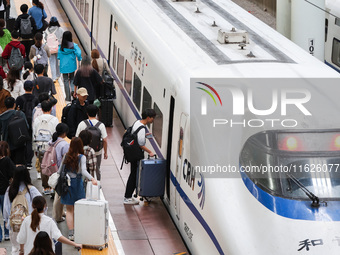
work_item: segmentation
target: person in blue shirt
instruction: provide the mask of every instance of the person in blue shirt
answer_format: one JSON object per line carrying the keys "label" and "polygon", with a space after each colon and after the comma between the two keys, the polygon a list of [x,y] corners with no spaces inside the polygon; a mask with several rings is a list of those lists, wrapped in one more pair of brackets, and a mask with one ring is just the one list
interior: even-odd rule
{"label": "person in blue shirt", "polygon": [[57,57],[60,61],[60,74],[62,72],[65,91],[66,101],[71,101],[71,96],[70,89],[74,89],[72,90],[75,91],[73,82],[74,78],[74,74],[77,69],[77,60],[80,61],[82,60],[81,54],[81,50],[77,44],[73,43],[72,34],[70,31],[64,31],[61,44],[58,49],[58,57]]}
{"label": "person in blue shirt", "polygon": [[46,17],[47,19],[47,15],[44,9],[44,5],[38,0],[33,0],[32,2],[33,6],[29,9],[28,14],[29,15],[33,17],[35,21],[37,30],[36,32],[40,32],[42,33],[46,28],[44,25],[43,21],[45,22]]}

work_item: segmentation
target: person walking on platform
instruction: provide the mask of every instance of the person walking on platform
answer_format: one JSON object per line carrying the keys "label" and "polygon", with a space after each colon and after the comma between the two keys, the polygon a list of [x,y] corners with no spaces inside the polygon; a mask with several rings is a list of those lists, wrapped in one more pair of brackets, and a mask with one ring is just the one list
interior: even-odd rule
{"label": "person walking on platform", "polygon": [[76,201],[80,199],[85,198],[85,191],[83,183],[82,176],[86,177],[87,179],[91,181],[93,185],[97,185],[97,180],[88,173],[86,169],[86,159],[84,155],[83,147],[83,143],[79,137],[74,137],[71,141],[69,150],[65,157],[63,164],[65,169],[63,167],[59,168],[58,173],[60,174],[62,170],[67,172],[71,179],[71,184],[69,187],[69,192],[65,196],[61,196],[61,203],[66,205],[66,220],[69,231],[69,239],[74,241],[74,205]]}
{"label": "person walking on platform", "polygon": [[36,31],[41,33],[47,28],[45,27],[44,26],[45,20],[47,17],[47,15],[44,9],[44,5],[38,0],[33,0],[32,2],[33,6],[29,9],[28,14],[34,18],[36,25]]}
{"label": "person walking on platform", "polygon": [[[104,124],[100,122],[96,119],[96,116],[98,112],[98,107],[92,104],[86,107],[87,111],[88,119],[84,120],[85,121],[80,122],[77,128],[76,135],[78,137],[80,132],[87,129],[89,125],[93,127],[97,127],[100,131],[100,135],[99,139],[102,140],[104,152],[104,159],[108,159],[107,148],[107,134],[106,129]],[[101,178],[101,173],[100,168],[102,156],[102,148],[95,152],[97,160],[96,165],[96,175],[98,180],[102,179]],[[97,144],[101,143],[98,140]],[[93,136],[92,139],[94,139]]]}
{"label": "person walking on platform", "polygon": [[79,139],[80,137],[82,141],[84,146],[83,148],[84,150],[84,154],[86,157],[86,168],[89,173],[90,173],[93,177],[96,170],[97,160],[94,149],[89,146],[91,142],[92,138],[92,134],[90,131],[86,130],[82,130],[79,134]]}
{"label": "person walking on platform", "polygon": [[77,71],[74,80],[74,88],[76,93],[77,88],[82,88],[82,87],[86,88],[89,95],[87,99],[89,103],[89,104],[93,104],[94,100],[99,97],[100,93],[100,86],[103,82],[102,78],[98,73],[92,66],[91,63],[91,58],[88,56],[86,56],[82,59],[80,68]]}
{"label": "person walking on platform", "polygon": [[69,137],[70,139],[75,136],[77,128],[80,122],[87,119],[88,117],[86,109],[87,105],[88,107],[88,102],[86,101],[88,94],[86,89],[85,88],[81,88],[77,90],[77,98],[74,103],[73,102],[68,113],[67,120],[67,124],[69,127],[68,139]]}
{"label": "person walking on platform", "polygon": [[71,101],[71,92],[73,88],[74,73],[77,69],[77,60],[80,61],[82,60],[80,47],[75,43],[73,43],[72,34],[70,31],[64,31],[62,40],[61,44],[58,50],[58,58],[60,61],[60,71],[63,75],[63,79],[65,91],[66,101]]}
{"label": "person walking on platform", "polygon": [[33,93],[37,98],[40,94],[45,93],[46,93],[49,95],[55,95],[56,93],[55,85],[54,84],[52,79],[48,77],[44,76],[44,66],[41,64],[37,64],[34,68],[37,77],[34,81],[33,79],[34,90],[33,88]]}
{"label": "person walking on platform", "polygon": [[6,19],[9,19],[9,14],[10,4],[10,0],[0,0],[0,17],[1,19],[5,19],[5,12],[6,14]]}
{"label": "person walking on platform", "polygon": [[61,44],[64,31],[60,26],[58,20],[54,15],[50,20],[48,28],[45,30],[44,34],[44,38],[46,42],[49,47],[51,55],[49,61],[50,59],[50,67],[52,75],[52,79],[55,83],[60,76],[60,69],[58,59],[58,49]]}
{"label": "person walking on platform", "polygon": [[[140,202],[132,197],[133,193],[136,188],[136,181],[137,172],[139,161],[133,161],[135,162],[130,162],[130,174],[127,182],[124,200],[124,204],[137,204]],[[156,115],[156,114],[155,110],[151,109],[145,109],[142,113],[142,120],[137,120],[134,124],[132,128],[132,133],[136,131],[139,127],[144,126],[144,127],[148,124],[154,123],[153,122]],[[152,158],[155,154],[149,149],[145,146],[146,141],[146,137],[145,128],[141,128],[137,134],[138,138],[138,143],[140,147],[141,150],[146,151]]]}
{"label": "person walking on platform", "polygon": [[[16,109],[21,111],[25,113],[26,119],[28,123],[29,127],[29,132],[31,135],[32,131],[32,123],[33,109],[37,106],[39,102],[37,98],[32,94],[33,88],[33,83],[30,81],[25,81],[24,86],[25,94],[20,96],[16,99]],[[32,169],[32,159],[34,155],[32,148],[32,137],[30,140],[26,142],[26,164],[28,169]]]}
{"label": "person walking on platform", "polygon": [[[34,122],[37,117],[43,114],[42,107],[41,108],[41,103],[46,100],[49,101],[49,97],[48,93],[44,92],[45,93],[41,93],[38,97],[39,104],[34,108],[32,114],[33,114],[32,119],[32,127],[34,124]],[[52,108],[51,115],[55,116],[56,118],[56,108],[54,105]]]}
{"label": "person walking on platform", "polygon": [[[3,51],[8,43],[11,42],[11,34],[9,30],[5,28],[5,21],[4,19],[0,19],[0,44],[2,51]],[[4,66],[4,64],[1,57],[1,63],[0,61],[1,66]]]}
{"label": "person walking on platform", "polygon": [[[44,190],[43,194],[47,195],[51,193],[51,188],[48,184],[48,176],[41,174],[41,169],[40,166],[44,153],[44,149],[48,147],[48,143],[52,138],[52,136],[56,129],[56,127],[59,123],[59,120],[55,116],[51,115],[52,106],[51,102],[46,100],[41,103],[41,107],[43,112],[43,114],[37,117],[34,122],[32,130],[33,144],[37,158],[36,165],[37,173],[38,178],[41,175],[42,183]],[[43,139],[49,138],[48,140],[41,141],[41,133],[44,133]]]}
{"label": "person walking on platform", "polygon": [[34,72],[33,66],[31,62],[27,61],[24,64],[24,72],[22,76],[22,80],[23,82],[28,80],[30,81],[34,81],[37,77],[37,76]]}
{"label": "person walking on platform", "polygon": [[14,29],[15,31],[19,31],[19,34],[21,39],[21,43],[24,45],[26,53],[26,60],[29,60],[28,56],[29,56],[30,51],[31,47],[34,43],[34,36],[37,30],[36,25],[34,18],[27,13],[28,11],[28,5],[23,3],[20,7],[22,14],[18,16],[16,20],[15,19]]}
{"label": "person walking on platform", "polygon": [[93,49],[91,52],[92,63],[92,67],[100,74],[98,75],[102,75],[104,70],[110,71],[108,70],[110,70],[106,60],[100,57],[99,51],[97,49]]}
{"label": "person walking on platform", "polygon": [[25,143],[23,144],[18,145],[14,145],[14,141],[12,141],[9,135],[9,133],[8,126],[12,118],[16,115],[24,120],[26,124],[27,132],[28,134],[28,125],[25,114],[23,112],[15,110],[15,100],[13,97],[9,97],[5,99],[5,105],[7,110],[2,114],[0,115],[0,119],[1,135],[2,139],[1,140],[7,141],[9,145],[10,149],[10,153],[12,161],[16,164],[21,164],[25,165],[26,164],[25,155]]}
{"label": "person walking on platform", "polygon": [[15,99],[19,96],[23,95],[25,92],[23,85],[23,83],[20,79],[20,71],[15,69],[10,69],[8,73],[7,77],[4,81],[4,88],[8,90],[11,94],[11,96],[15,98]]}
{"label": "person walking on platform", "polygon": [[[47,209],[47,206],[45,198],[41,196],[36,196],[32,202],[32,206],[33,210],[31,214],[24,219],[19,232],[17,236],[17,241],[20,245],[20,254],[28,255],[34,247],[35,239],[39,232],[40,231],[44,231],[49,237],[54,239],[60,242],[71,245],[77,248],[81,249],[82,245],[74,242],[68,239],[62,235],[57,225],[53,220],[53,219],[45,215],[44,213]],[[54,251],[54,244],[52,244],[53,249]]]}
{"label": "person walking on platform", "polygon": [[35,41],[34,45],[32,45],[30,50],[29,57],[30,60],[33,60],[35,67],[37,64],[41,64],[44,66],[44,70],[43,74],[47,77],[48,65],[48,60],[51,55],[50,53],[49,46],[45,43],[44,45],[43,42],[43,37],[42,33],[38,32],[37,32],[34,37],[34,41]]}
{"label": "person walking on platform", "polygon": [[[15,30],[11,32],[11,39],[12,41],[8,43],[4,49],[3,48],[2,58],[7,60],[8,69],[10,69],[14,68],[9,65],[9,60],[11,56],[12,50],[12,48],[18,48],[23,59],[18,62],[17,62],[14,64],[18,66],[14,69],[21,70],[24,63],[24,61],[23,61],[26,55],[24,46],[19,40],[19,33]],[[19,63],[20,65],[22,61],[22,65],[20,67]],[[15,59],[19,59],[19,56],[18,58]]]}
{"label": "person walking on platform", "polygon": [[33,247],[29,254],[30,255],[39,255],[43,254],[48,255],[56,255],[52,247],[52,241],[49,235],[44,231],[39,231],[35,237],[33,244]]}
{"label": "person walking on platform", "polygon": [[10,92],[7,90],[3,88],[3,79],[4,78],[0,77],[0,114],[4,113],[7,109],[5,105],[5,99],[11,96]]}
{"label": "person walking on platform", "polygon": [[15,169],[12,183],[10,185],[5,194],[4,201],[4,218],[7,224],[7,227],[10,228],[10,239],[12,246],[12,255],[18,255],[19,253],[20,246],[17,241],[17,237],[19,230],[17,229],[12,229],[10,222],[11,211],[12,203],[18,194],[23,194],[26,199],[28,208],[27,207],[28,214],[31,214],[33,210],[32,205],[32,200],[36,197],[41,195],[37,188],[32,185],[30,176],[29,172],[25,166],[19,165]]}
{"label": "person walking on platform", "polygon": [[[56,127],[56,131],[53,135],[52,137],[52,141],[49,146],[55,146],[56,155],[58,168],[60,167],[62,160],[62,159],[69,149],[69,143],[65,140],[64,139],[67,135],[69,130],[68,126],[64,123],[59,123]],[[55,194],[53,204],[52,218],[58,223],[64,221],[63,214],[64,214],[63,207],[64,207],[61,203],[61,198],[55,191]]]}
{"label": "person walking on platform", "polygon": [[[11,159],[9,157],[10,152],[8,143],[5,141],[0,141],[0,209],[4,220],[3,208],[4,208],[4,199],[5,193],[10,184],[10,182],[13,177],[15,166]],[[9,230],[6,226],[6,222],[4,221],[4,239],[5,241],[9,240]],[[3,236],[1,227],[1,223],[0,225],[0,242],[3,240]]]}

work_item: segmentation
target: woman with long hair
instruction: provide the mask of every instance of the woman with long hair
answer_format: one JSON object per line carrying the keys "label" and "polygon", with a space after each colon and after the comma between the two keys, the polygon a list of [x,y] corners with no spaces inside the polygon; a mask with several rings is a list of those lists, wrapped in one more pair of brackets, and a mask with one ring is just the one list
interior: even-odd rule
{"label": "woman with long hair", "polygon": [[71,92],[73,88],[74,73],[77,69],[77,60],[80,61],[82,60],[81,54],[81,50],[77,44],[73,42],[72,35],[71,31],[65,31],[63,34],[62,40],[58,50],[58,57],[57,57],[60,61],[60,71],[63,76],[64,87],[65,91],[66,101],[71,101]]}
{"label": "woman with long hair", "polygon": [[18,232],[14,232],[10,227],[10,222],[11,206],[14,199],[18,194],[19,192],[23,192],[27,201],[28,207],[28,214],[31,214],[33,210],[32,205],[32,200],[36,197],[42,194],[32,185],[30,175],[26,167],[22,165],[16,167],[14,173],[13,180],[9,187],[6,191],[4,199],[4,219],[6,222],[6,227],[10,229],[9,236],[10,234],[10,239],[12,246],[12,254],[19,254],[19,249],[20,247],[18,241],[17,243],[17,238]]}
{"label": "woman with long hair", "polygon": [[33,80],[37,78],[36,74],[34,72],[33,66],[31,62],[30,61],[26,61],[24,64],[24,72],[22,76],[22,80],[23,82],[27,80],[33,81]]}
{"label": "woman with long hair", "polygon": [[20,79],[20,71],[12,68],[12,69],[9,70],[7,77],[4,81],[4,88],[9,91],[12,97],[16,99],[17,97],[22,95],[25,94],[23,83]]}
{"label": "woman with long hair", "polygon": [[100,54],[98,50],[97,49],[93,49],[91,52],[92,63],[92,67],[101,75],[102,75],[104,70],[107,70],[109,73],[109,68],[108,64],[106,60],[100,57]]}
{"label": "woman with long hair", "polygon": [[32,3],[33,6],[29,9],[28,14],[34,18],[36,24],[37,30],[37,32],[41,32],[41,33],[47,28],[44,28],[44,24],[43,23],[47,17],[47,15],[44,9],[44,5],[38,0],[33,0]]}
{"label": "woman with long hair", "polygon": [[[69,192],[65,195],[61,197],[61,203],[66,205],[66,220],[69,231],[69,239],[74,241],[74,203],[80,199],[85,198],[85,191],[82,176],[86,177],[87,179],[91,181],[93,185],[97,185],[97,180],[92,177],[86,170],[86,159],[84,155],[83,145],[82,140],[78,137],[73,137],[71,141],[69,150],[64,159],[64,169],[71,178],[71,184],[69,187]],[[60,167],[58,172],[61,173],[63,171],[63,167]]]}
{"label": "woman with long hair", "polygon": [[43,37],[42,33],[38,32],[37,32],[34,37],[34,41],[35,41],[34,45],[31,46],[30,54],[29,55],[29,59],[34,61],[35,65],[38,64],[42,64],[44,67],[44,76],[47,76],[48,64],[48,60],[51,55],[50,52],[49,48],[47,44],[43,45]]}
{"label": "woman with long hair", "polygon": [[[47,209],[46,199],[42,196],[38,196],[33,199],[32,204],[33,210],[30,216],[28,216],[24,219],[17,237],[17,240],[20,245],[20,254],[24,254],[26,255],[30,253],[33,247],[34,240],[39,231],[45,231],[49,237],[59,241],[60,242],[74,246],[77,248],[82,248],[81,245],[69,240],[62,235],[58,227],[52,218],[48,217],[45,213]],[[54,249],[54,244],[52,244],[52,252]]]}
{"label": "woman with long hair", "polygon": [[[0,207],[2,215],[4,215],[3,213],[4,199],[5,193],[8,187],[9,187],[10,181],[13,177],[15,166],[9,156],[10,154],[9,146],[7,142],[5,141],[0,141]],[[9,230],[6,226],[6,222],[4,220],[4,240],[9,240]],[[2,241],[2,237],[3,237],[2,233],[1,224],[0,225],[0,241]]]}
{"label": "woman with long hair", "polygon": [[100,90],[100,86],[103,82],[102,78],[101,77],[96,70],[92,67],[91,63],[91,59],[89,56],[85,56],[81,61],[81,65],[76,74],[74,79],[75,93],[76,93],[77,88],[81,88],[82,87],[86,88],[88,93],[88,97],[87,99],[89,103],[89,104],[93,104],[94,100],[99,97]]}
{"label": "woman with long hair", "polygon": [[39,231],[34,240],[33,247],[34,248],[30,251],[29,255],[55,255],[55,252],[53,251],[51,238],[49,237],[48,233],[44,231]]}
{"label": "woman with long hair", "polygon": [[[63,156],[68,152],[69,148],[69,143],[65,140],[64,139],[67,135],[69,130],[68,126],[64,123],[59,123],[56,127],[56,131],[53,135],[52,137],[52,141],[49,146],[55,146],[57,162],[58,169],[60,167],[62,160]],[[61,203],[61,198],[56,192],[53,203],[53,205],[52,218],[57,222],[61,222],[65,220],[65,218],[63,218],[63,207],[64,207]]]}
{"label": "woman with long hair", "polygon": [[4,88],[3,78],[1,76],[0,78],[0,114],[1,114],[7,110],[7,109],[4,102],[6,98],[10,97],[11,95],[9,91],[5,89]]}
{"label": "woman with long hair", "polygon": [[[61,28],[57,18],[54,15],[50,20],[48,28],[45,30],[44,34],[44,38],[47,43],[50,47],[49,43],[53,44],[53,39],[57,39],[57,46],[59,46],[61,43],[64,30]],[[50,57],[50,67],[52,75],[52,79],[55,83],[60,76],[60,71],[58,59],[57,60],[58,54],[58,47],[56,47],[56,49],[50,48],[51,56]]]}

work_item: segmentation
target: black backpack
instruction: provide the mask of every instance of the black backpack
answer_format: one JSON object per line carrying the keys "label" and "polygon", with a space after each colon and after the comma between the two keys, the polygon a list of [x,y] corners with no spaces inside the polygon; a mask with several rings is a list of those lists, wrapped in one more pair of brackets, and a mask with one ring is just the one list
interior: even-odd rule
{"label": "black backpack", "polygon": [[57,185],[56,184],[55,190],[60,197],[63,196],[67,195],[69,192],[68,180],[66,166],[65,168],[65,164],[62,164],[62,170],[61,170]]}
{"label": "black backpack", "polygon": [[92,138],[91,142],[89,146],[95,150],[95,152],[96,152],[100,151],[103,147],[103,143],[101,131],[100,132],[99,125],[103,123],[99,121],[98,121],[96,125],[94,126],[88,121],[90,120],[84,120],[85,123],[87,127],[85,129],[92,133]]}
{"label": "black backpack", "polygon": [[122,140],[121,145],[123,149],[124,155],[123,161],[129,162],[133,162],[138,161],[144,158],[144,152],[140,147],[138,141],[138,135],[137,135],[140,130],[145,127],[144,125],[140,126],[137,130],[132,133],[132,129],[134,125],[133,125],[127,129],[123,136]]}
{"label": "black backpack", "polygon": [[27,99],[27,98],[23,96],[22,98],[23,102],[23,103],[22,109],[19,109],[24,112],[28,123],[31,129],[32,123],[33,109],[35,106],[33,104],[33,100],[34,98]]}
{"label": "black backpack", "polygon": [[62,113],[61,122],[67,124],[68,124],[67,121],[67,117],[69,112],[72,105],[72,103],[69,103],[63,108]]}
{"label": "black backpack", "polygon": [[8,139],[14,146],[19,147],[24,146],[26,142],[30,140],[31,138],[28,129],[25,119],[20,116],[20,111],[16,111],[9,121],[8,126]]}

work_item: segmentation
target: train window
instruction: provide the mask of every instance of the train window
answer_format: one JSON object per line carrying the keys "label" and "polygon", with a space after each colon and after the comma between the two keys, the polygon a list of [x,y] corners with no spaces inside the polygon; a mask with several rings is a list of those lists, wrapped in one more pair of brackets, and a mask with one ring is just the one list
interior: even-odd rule
{"label": "train window", "polygon": [[112,62],[112,66],[115,71],[116,69],[116,61],[117,47],[115,42],[114,44],[114,48]]}
{"label": "train window", "polygon": [[146,109],[151,108],[152,106],[152,99],[150,94],[146,88],[145,86],[143,89],[143,97],[142,112]]}
{"label": "train window", "polygon": [[80,0],[76,0],[76,7],[79,11],[80,9]]}
{"label": "train window", "polygon": [[126,59],[125,74],[124,85],[126,90],[131,97],[132,80],[132,68],[128,61]]}
{"label": "train window", "polygon": [[119,48],[118,50],[118,63],[117,70],[118,78],[119,78],[121,82],[123,82],[124,68],[124,57],[125,56],[121,55]]}
{"label": "train window", "polygon": [[80,6],[79,10],[80,14],[84,17],[84,11],[85,7],[84,9],[85,5],[85,0],[80,0]]}
{"label": "train window", "polygon": [[333,40],[332,57],[332,61],[335,65],[340,66],[340,40],[339,40],[335,38]]}
{"label": "train window", "polygon": [[338,26],[340,26],[340,19],[338,18],[335,19],[335,24]]}
{"label": "train window", "polygon": [[88,23],[89,19],[89,5],[88,1],[85,1],[85,6],[84,19],[87,25],[88,24],[90,23]]}
{"label": "train window", "polygon": [[137,75],[138,74],[134,73],[133,94],[133,101],[135,105],[138,110],[140,109],[141,95],[141,89],[142,85],[141,81]]}
{"label": "train window", "polygon": [[153,135],[155,138],[155,139],[160,147],[162,146],[162,139],[163,121],[163,115],[161,111],[157,105],[158,104],[154,103],[154,109],[156,112],[156,116],[153,123],[152,130]]}

